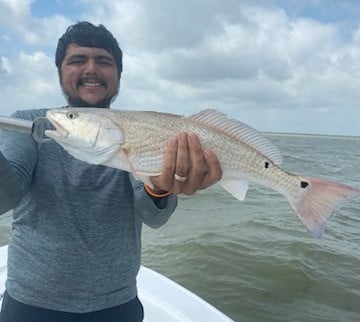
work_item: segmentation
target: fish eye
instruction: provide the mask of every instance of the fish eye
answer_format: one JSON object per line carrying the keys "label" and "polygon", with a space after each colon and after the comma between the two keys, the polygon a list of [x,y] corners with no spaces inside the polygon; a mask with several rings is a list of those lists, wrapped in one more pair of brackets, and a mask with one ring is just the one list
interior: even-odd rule
{"label": "fish eye", "polygon": [[66,114],[68,119],[76,119],[78,117],[78,113],[73,111],[70,111]]}

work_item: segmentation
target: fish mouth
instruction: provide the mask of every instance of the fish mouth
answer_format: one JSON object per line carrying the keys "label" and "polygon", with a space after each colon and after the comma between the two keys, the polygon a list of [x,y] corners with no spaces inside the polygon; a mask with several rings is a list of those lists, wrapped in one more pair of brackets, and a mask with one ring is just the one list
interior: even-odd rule
{"label": "fish mouth", "polygon": [[54,127],[56,129],[52,130],[45,130],[45,135],[51,138],[57,139],[61,138],[65,138],[68,137],[69,133],[69,132],[64,129],[57,121],[51,118],[51,116],[47,116],[48,119]]}

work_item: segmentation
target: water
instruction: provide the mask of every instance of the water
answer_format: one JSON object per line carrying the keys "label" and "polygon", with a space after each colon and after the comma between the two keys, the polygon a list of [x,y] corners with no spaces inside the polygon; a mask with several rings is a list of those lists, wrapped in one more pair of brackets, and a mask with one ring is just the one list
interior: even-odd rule
{"label": "water", "polygon": [[[143,264],[160,272],[196,293],[237,321],[312,321],[316,322],[335,321],[360,321],[360,200],[353,200],[338,211],[337,215],[329,224],[322,240],[314,240],[296,217],[285,199],[273,191],[259,186],[252,185],[245,201],[241,203],[217,186],[190,197],[181,197],[177,211],[166,225],[156,230],[144,227],[143,238]],[[360,138],[270,135],[270,139],[283,151],[284,161],[283,168],[296,173],[323,177],[360,187]],[[11,218],[7,215],[0,218],[0,243],[5,244],[8,240]]]}
{"label": "water", "polygon": [[[168,223],[158,230],[144,229],[143,240],[143,263],[171,278],[201,296],[237,321],[360,321],[360,200],[352,201],[342,208],[329,224],[323,239],[315,240],[309,235],[284,198],[271,190],[258,186],[252,186],[245,201],[240,202],[218,187],[200,193],[193,197],[181,197],[177,210]],[[360,187],[360,138],[311,137],[307,136],[271,136],[270,138],[282,151],[284,158],[283,168],[293,172],[324,177]]]}

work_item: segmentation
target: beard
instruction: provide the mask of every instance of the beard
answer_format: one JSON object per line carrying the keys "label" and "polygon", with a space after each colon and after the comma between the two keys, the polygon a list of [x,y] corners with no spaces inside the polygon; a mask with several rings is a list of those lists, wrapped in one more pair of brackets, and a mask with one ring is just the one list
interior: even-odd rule
{"label": "beard", "polygon": [[118,90],[113,94],[105,97],[99,101],[95,103],[90,103],[86,101],[79,97],[72,96],[67,93],[63,89],[63,93],[67,100],[69,106],[74,107],[86,107],[105,108],[109,108],[111,103],[116,99],[118,92]]}
{"label": "beard", "polygon": [[120,80],[118,81],[118,85],[116,90],[113,93],[106,96],[97,102],[93,103],[90,103],[82,99],[81,97],[77,96],[73,96],[66,91],[62,85],[62,79],[60,74],[60,84],[63,94],[65,97],[70,107],[86,107],[105,108],[109,108],[111,103],[115,100],[118,94],[120,86]]}

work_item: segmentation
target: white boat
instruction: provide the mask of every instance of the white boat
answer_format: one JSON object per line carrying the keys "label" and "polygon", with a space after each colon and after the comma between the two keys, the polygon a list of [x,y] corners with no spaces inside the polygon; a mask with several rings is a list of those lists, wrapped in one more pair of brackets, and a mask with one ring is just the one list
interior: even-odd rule
{"label": "white boat", "polygon": [[[160,274],[148,268],[142,266],[138,275],[138,287],[139,297],[144,307],[145,315],[144,322],[222,322],[228,322],[233,321],[223,313],[195,294],[171,280]],[[0,292],[2,295],[5,289],[5,284],[7,273],[7,245],[0,247]]]}

